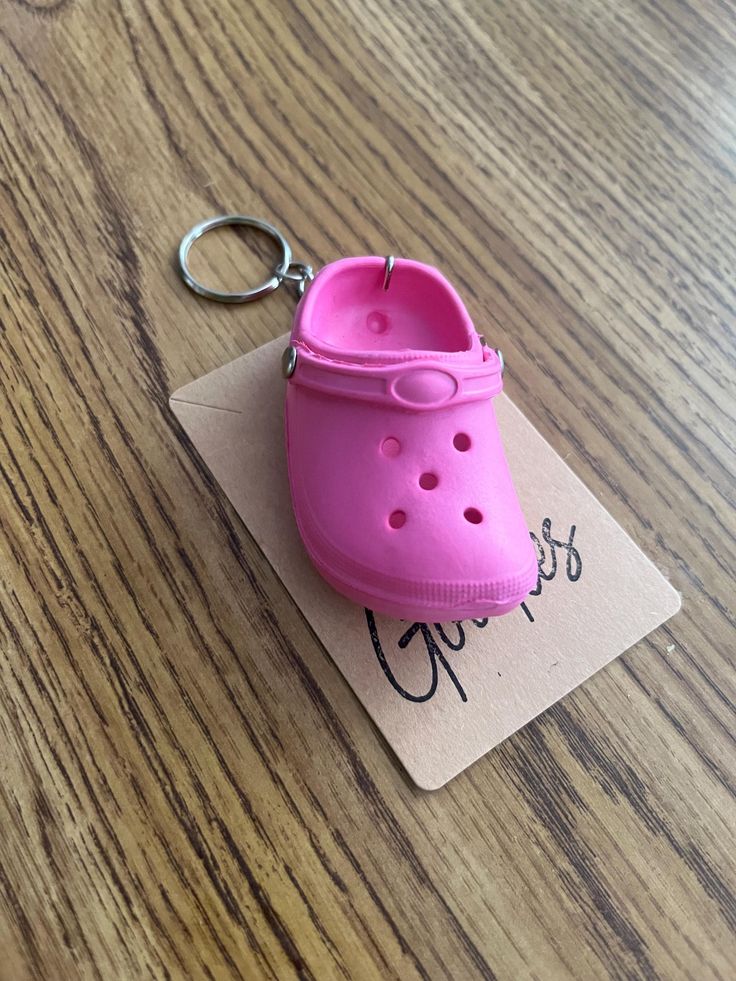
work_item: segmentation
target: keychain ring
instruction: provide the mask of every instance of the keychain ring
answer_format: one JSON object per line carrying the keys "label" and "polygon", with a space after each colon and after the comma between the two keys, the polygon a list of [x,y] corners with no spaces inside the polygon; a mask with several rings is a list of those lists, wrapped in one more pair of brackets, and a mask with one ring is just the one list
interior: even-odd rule
{"label": "keychain ring", "polygon": [[[292,253],[288,242],[279,230],[266,221],[245,215],[229,214],[207,219],[197,224],[184,235],[180,243],[178,254],[180,273],[185,283],[196,293],[209,299],[226,303],[237,303],[254,301],[275,291],[288,276],[292,260]],[[194,243],[206,233],[217,227],[240,225],[255,228],[267,234],[280,248],[281,256],[272,276],[259,286],[236,292],[221,291],[207,286],[194,277],[189,267],[189,253]]]}

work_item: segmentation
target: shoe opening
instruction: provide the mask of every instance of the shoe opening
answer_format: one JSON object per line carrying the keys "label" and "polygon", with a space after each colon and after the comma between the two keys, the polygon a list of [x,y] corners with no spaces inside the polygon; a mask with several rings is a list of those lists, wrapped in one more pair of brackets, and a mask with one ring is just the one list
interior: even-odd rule
{"label": "shoe opening", "polygon": [[310,287],[304,300],[305,326],[318,345],[348,352],[428,351],[445,352],[463,352],[471,349],[474,329],[460,298],[446,280],[432,267],[409,260],[396,259],[388,287],[384,289],[385,260],[378,256],[338,261],[325,268]]}

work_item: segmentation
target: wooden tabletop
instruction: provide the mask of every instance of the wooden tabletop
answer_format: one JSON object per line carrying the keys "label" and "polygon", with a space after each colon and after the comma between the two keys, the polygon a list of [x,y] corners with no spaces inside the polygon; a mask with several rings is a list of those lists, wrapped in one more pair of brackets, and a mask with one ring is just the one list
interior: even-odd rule
{"label": "wooden tabletop", "polygon": [[[0,978],[270,978],[730,978],[735,961],[733,704],[734,424],[736,20],[732,6],[715,0],[508,0],[504,2],[286,2],[17,0],[5,5],[0,28],[0,260],[2,273],[0,367]],[[201,302],[178,280],[172,257],[181,234],[199,218],[232,210],[263,216],[287,232],[297,256],[318,264],[343,256],[392,252],[437,264],[458,287],[476,322],[508,358],[508,393],[683,594],[681,614],[443,789],[430,795],[412,787],[169,412],[168,393],[288,329],[294,301],[284,289],[261,303],[235,308]],[[198,268],[227,287],[256,283],[268,253],[253,237],[224,233],[198,251]]]}

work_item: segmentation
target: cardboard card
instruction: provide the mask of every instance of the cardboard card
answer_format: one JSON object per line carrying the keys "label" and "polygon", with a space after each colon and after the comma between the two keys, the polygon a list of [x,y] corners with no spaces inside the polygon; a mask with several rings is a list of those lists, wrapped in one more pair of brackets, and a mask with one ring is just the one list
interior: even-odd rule
{"label": "cardboard card", "polygon": [[538,552],[539,582],[522,607],[501,618],[442,624],[407,623],[372,614],[338,595],[317,574],[303,549],[292,513],[286,467],[283,428],[284,385],[280,373],[280,356],[288,340],[282,337],[175,392],[170,404],[191,440],[354,691],[417,786],[436,790],[679,610],[680,596],[505,395],[496,398],[497,413],[509,463]]}

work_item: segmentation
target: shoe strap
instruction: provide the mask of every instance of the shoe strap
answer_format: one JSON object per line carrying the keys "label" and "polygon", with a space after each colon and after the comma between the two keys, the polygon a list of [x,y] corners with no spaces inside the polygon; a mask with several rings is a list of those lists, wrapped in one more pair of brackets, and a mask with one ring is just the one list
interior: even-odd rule
{"label": "shoe strap", "polygon": [[488,347],[483,349],[484,360],[480,363],[472,364],[435,360],[429,353],[426,358],[386,365],[356,364],[335,361],[316,354],[301,344],[296,344],[296,363],[289,382],[323,393],[347,399],[377,403],[397,408],[415,410],[431,410],[459,403],[486,400],[498,394],[503,386],[501,361],[496,352]]}

